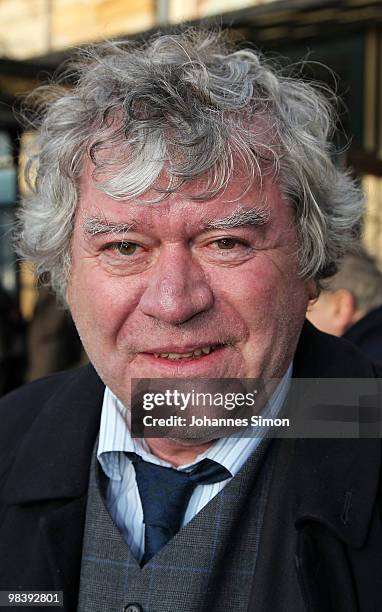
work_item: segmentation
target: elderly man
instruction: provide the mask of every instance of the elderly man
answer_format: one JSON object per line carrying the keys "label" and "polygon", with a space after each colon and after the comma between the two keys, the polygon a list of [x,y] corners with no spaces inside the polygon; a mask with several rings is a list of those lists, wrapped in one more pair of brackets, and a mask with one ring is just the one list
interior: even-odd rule
{"label": "elderly man", "polygon": [[21,253],[46,275],[70,310],[92,365],[48,377],[22,388],[1,401],[1,589],[24,591],[63,590],[64,610],[151,612],[243,611],[372,610],[381,609],[381,529],[376,503],[380,463],[380,440],[272,440],[270,436],[248,436],[245,427],[232,436],[206,425],[196,436],[178,426],[168,436],[136,438],[130,434],[132,379],[205,380],[276,379],[280,381],[266,406],[276,415],[283,408],[292,377],[376,377],[372,364],[352,347],[320,333],[304,321],[308,301],[317,296],[319,279],[331,273],[353,236],[362,211],[362,198],[348,176],[333,165],[328,140],[333,122],[327,99],[310,85],[273,70],[254,50],[235,50],[214,33],[190,32],[172,36],[159,36],[140,46],[132,43],[105,44],[81,53],[72,70],[78,76],[74,88],[43,91],[37,183],[20,216],[22,228]]}

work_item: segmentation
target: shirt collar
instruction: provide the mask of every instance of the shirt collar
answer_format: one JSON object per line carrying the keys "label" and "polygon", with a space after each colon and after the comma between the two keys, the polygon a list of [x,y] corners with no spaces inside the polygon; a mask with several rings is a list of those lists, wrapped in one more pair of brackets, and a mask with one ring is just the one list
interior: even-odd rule
{"label": "shirt collar", "polygon": [[[145,440],[141,438],[132,438],[130,431],[131,416],[129,411],[107,386],[105,389],[102,409],[97,457],[105,474],[112,480],[121,480],[126,462],[124,452],[135,452],[145,460],[166,467],[174,467],[169,463],[160,459],[151,453]],[[247,459],[256,449],[266,434],[266,429],[262,427],[255,431],[251,427],[251,437],[248,437],[248,429],[237,434],[219,439],[203,453],[197,456],[193,462],[179,466],[178,470],[186,470],[206,458],[212,459],[222,465],[234,475],[238,472]],[[292,374],[292,364],[291,364],[262,412],[262,416],[275,416],[279,413],[287,395]]]}

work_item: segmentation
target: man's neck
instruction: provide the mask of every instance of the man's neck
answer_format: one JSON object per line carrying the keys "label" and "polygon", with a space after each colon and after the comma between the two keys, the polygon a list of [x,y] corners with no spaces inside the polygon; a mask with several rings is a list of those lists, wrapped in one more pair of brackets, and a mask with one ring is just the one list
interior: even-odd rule
{"label": "man's neck", "polygon": [[145,438],[151,453],[160,459],[172,464],[175,467],[182,465],[191,463],[195,460],[197,456],[203,453],[213,445],[214,441],[209,441],[201,443],[196,443],[196,441],[182,441],[165,438]]}

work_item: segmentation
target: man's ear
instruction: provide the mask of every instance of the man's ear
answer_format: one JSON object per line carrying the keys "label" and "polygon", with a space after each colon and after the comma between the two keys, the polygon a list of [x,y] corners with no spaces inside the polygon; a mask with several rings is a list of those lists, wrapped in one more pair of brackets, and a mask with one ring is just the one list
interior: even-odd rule
{"label": "man's ear", "polygon": [[349,290],[342,288],[332,292],[331,297],[333,301],[333,314],[339,334],[339,335],[343,335],[348,328],[352,325],[356,311],[355,298]]}

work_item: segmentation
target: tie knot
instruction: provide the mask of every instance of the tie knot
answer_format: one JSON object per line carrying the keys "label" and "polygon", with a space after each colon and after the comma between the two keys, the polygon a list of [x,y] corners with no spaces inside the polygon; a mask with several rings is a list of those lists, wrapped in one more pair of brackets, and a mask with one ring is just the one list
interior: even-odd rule
{"label": "tie knot", "polygon": [[212,484],[223,481],[233,476],[230,471],[220,464],[208,458],[206,458],[197,464],[187,473],[190,479],[197,484]]}
{"label": "tie knot", "polygon": [[141,456],[134,452],[126,452],[125,454],[132,462],[137,474],[137,468],[140,473],[150,476],[158,478],[162,484],[171,486],[188,480],[195,484],[212,484],[226,480],[232,476],[231,472],[226,468],[217,462],[208,458],[204,459],[187,471],[181,471],[170,467],[166,467],[144,461]]}
{"label": "tie knot", "polygon": [[131,460],[135,470],[136,480],[141,501],[145,526],[145,554],[144,561],[146,562],[168,542],[170,538],[174,536],[180,528],[189,501],[194,489],[198,485],[213,484],[230,478],[232,474],[223,466],[214,461],[207,458],[203,460],[187,472],[182,471],[144,461],[138,454],[131,452],[125,452],[126,456]]}

